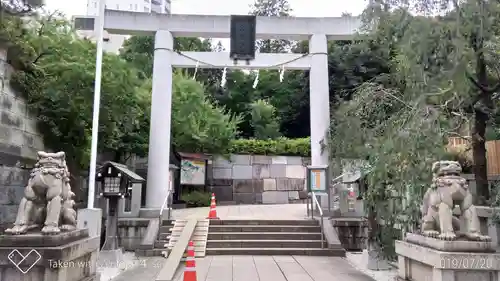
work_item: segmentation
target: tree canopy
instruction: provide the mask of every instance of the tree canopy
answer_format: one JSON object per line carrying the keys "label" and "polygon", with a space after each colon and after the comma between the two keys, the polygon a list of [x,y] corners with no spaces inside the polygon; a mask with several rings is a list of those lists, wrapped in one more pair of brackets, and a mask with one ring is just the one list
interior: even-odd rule
{"label": "tree canopy", "polygon": [[[39,129],[43,132],[46,146],[55,150],[63,150],[67,152],[68,158],[74,160],[75,169],[88,163],[88,156],[91,131],[96,46],[91,41],[78,38],[68,22],[58,17],[39,16],[33,19],[24,33],[18,34],[15,30],[11,30],[18,48],[23,67],[18,69],[12,76],[11,85],[25,96],[31,111],[37,115]],[[143,70],[130,66],[130,63],[115,54],[105,53],[103,58],[101,103],[99,125],[99,151],[112,153],[116,161],[131,154],[143,156],[147,153],[149,129],[149,118],[151,87],[139,74]],[[229,143],[237,134],[236,127],[240,118],[221,107],[210,103],[204,94],[205,88],[196,81],[181,75],[174,75],[173,110],[173,142],[181,147],[196,151],[224,153],[229,149]]]}
{"label": "tree canopy", "polygon": [[449,157],[445,149],[448,137],[467,136],[470,130],[479,203],[489,197],[489,191],[486,172],[485,141],[485,130],[496,111],[495,93],[499,88],[500,78],[497,74],[498,27],[493,19],[498,16],[499,4],[489,1],[441,1],[440,6],[434,1],[380,1],[373,1],[365,12],[365,21],[378,23],[361,37],[358,45],[363,53],[373,51],[374,45],[379,58],[387,60],[385,73],[377,75],[353,89],[350,101],[340,103],[331,126],[331,157],[367,159],[367,180],[370,188],[364,198],[369,212],[371,236],[387,255],[393,254],[393,238],[400,238],[401,232],[416,229],[419,224],[419,207],[423,192],[431,180],[431,162]]}

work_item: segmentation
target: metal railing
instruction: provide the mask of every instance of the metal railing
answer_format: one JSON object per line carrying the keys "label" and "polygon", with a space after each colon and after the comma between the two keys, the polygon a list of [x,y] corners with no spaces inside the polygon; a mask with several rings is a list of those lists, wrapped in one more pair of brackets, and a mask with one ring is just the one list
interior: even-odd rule
{"label": "metal railing", "polygon": [[171,189],[168,189],[167,193],[165,197],[162,205],[160,210],[159,217],[159,225],[157,235],[157,239],[159,239],[160,230],[162,225],[163,219],[163,212],[167,206],[167,220],[170,220],[171,216],[171,198]]}
{"label": "metal railing", "polygon": [[321,247],[323,250],[324,246],[324,229],[323,222],[324,214],[320,204],[315,193],[313,192],[311,192],[311,218],[314,219],[314,206],[315,204],[317,209],[318,209],[320,215],[320,219],[321,237]]}

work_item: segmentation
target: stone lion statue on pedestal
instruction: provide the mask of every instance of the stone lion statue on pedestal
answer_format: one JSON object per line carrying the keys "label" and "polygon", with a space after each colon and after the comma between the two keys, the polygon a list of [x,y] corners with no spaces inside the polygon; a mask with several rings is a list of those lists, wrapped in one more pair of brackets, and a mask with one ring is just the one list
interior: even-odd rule
{"label": "stone lion statue on pedestal", "polygon": [[[472,203],[472,195],[469,189],[465,178],[461,177],[462,168],[458,162],[454,161],[439,161],[434,163],[432,167],[433,177],[433,183],[424,195],[422,209],[422,222],[421,231],[424,236],[432,237],[444,240],[453,240],[462,235],[470,240],[483,241],[490,241],[490,237],[480,234],[480,224],[475,207]],[[456,216],[452,213],[457,205],[460,209],[460,215]]]}
{"label": "stone lion statue on pedestal", "polygon": [[5,230],[6,233],[16,235],[23,234],[32,229],[42,227],[41,232],[44,234],[57,234],[63,231],[70,231],[76,229],[76,212],[73,207],[74,206],[73,193],[70,186],[70,175],[66,164],[64,152],[50,153],[41,151],[37,153],[38,160],[30,175],[30,178],[24,192],[24,196],[20,203],[18,213],[13,227]]}

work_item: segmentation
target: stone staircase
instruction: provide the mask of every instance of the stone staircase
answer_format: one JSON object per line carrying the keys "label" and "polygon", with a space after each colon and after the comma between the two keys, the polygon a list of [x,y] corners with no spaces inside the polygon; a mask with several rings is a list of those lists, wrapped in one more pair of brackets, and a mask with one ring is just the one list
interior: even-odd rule
{"label": "stone staircase", "polygon": [[167,247],[164,245],[168,245],[171,237],[175,221],[173,220],[163,220],[161,225],[159,229],[159,233],[158,237],[154,240],[153,248],[143,249],[137,249],[135,253],[139,256],[151,257],[154,256],[162,256],[162,251],[168,251]]}
{"label": "stone staircase", "polygon": [[164,246],[169,244],[172,234],[173,229],[175,222],[175,220],[164,220],[161,226],[160,226],[158,238],[155,242],[154,245],[154,249],[160,249],[163,251],[167,249],[167,246]]}
{"label": "stone staircase", "polygon": [[340,247],[328,249],[326,241],[322,250],[321,245],[321,229],[318,221],[312,220],[211,220],[210,222],[206,252],[207,255],[297,255],[320,256],[334,256],[345,257],[345,250]]}
{"label": "stone staircase", "polygon": [[[190,239],[194,243],[194,247],[195,257],[204,257],[206,248],[207,238],[208,233],[209,229],[209,222],[208,218],[203,220],[197,220],[195,228],[192,233]],[[168,252],[172,251],[175,246],[177,242],[180,238],[184,230],[184,227],[188,224],[188,220],[176,220],[172,229],[170,238],[168,244]]]}

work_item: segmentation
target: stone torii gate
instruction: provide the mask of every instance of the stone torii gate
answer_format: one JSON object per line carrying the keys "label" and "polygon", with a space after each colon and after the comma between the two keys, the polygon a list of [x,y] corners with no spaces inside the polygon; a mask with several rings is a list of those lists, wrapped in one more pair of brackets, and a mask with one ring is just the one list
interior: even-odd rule
{"label": "stone torii gate", "polygon": [[152,86],[152,98],[146,200],[146,208],[160,209],[167,192],[170,151],[172,88],[172,67],[199,68],[226,68],[268,69],[285,62],[293,61],[285,65],[285,69],[293,69],[310,70],[310,103],[311,149],[312,165],[328,165],[328,150],[322,150],[322,143],[326,141],[326,132],[330,123],[328,66],[327,51],[327,41],[351,39],[361,25],[360,19],[355,17],[325,18],[257,17],[256,22],[256,39],[267,39],[309,40],[309,57],[302,54],[275,54],[257,53],[255,59],[248,65],[242,63],[235,65],[227,52],[183,52],[184,57],[173,51],[173,37],[230,38],[230,16],[206,15],[168,15],[105,10],[104,29],[111,33],[130,35],[131,34],[155,34],[155,44]]}

